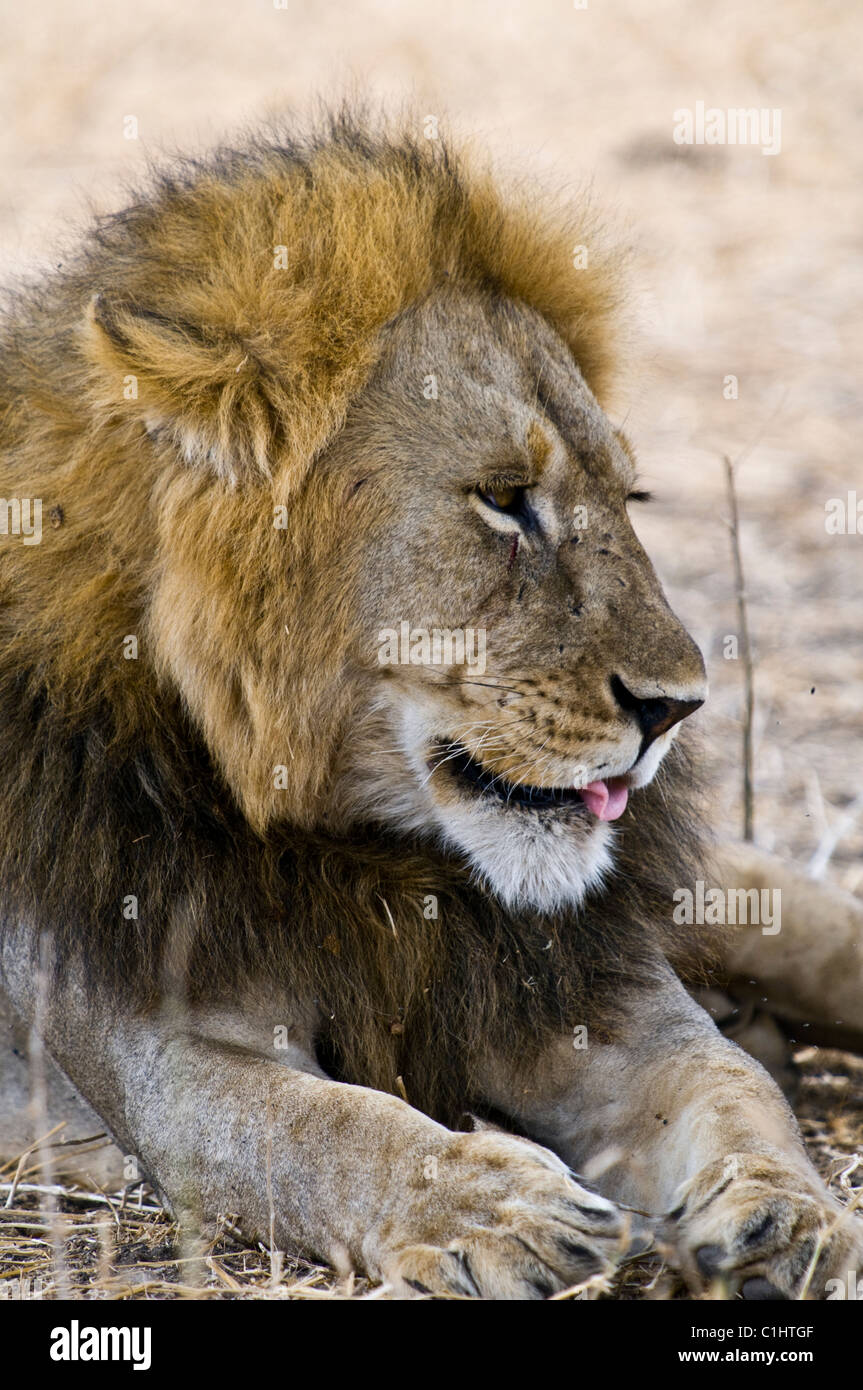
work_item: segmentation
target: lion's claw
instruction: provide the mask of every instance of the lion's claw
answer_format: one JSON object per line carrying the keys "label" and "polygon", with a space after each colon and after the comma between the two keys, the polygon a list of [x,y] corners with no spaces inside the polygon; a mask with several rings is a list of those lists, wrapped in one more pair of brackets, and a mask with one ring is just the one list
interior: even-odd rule
{"label": "lion's claw", "polygon": [[684,1201],[664,1224],[663,1234],[691,1286],[718,1281],[749,1299],[825,1298],[829,1279],[847,1280],[848,1271],[863,1266],[863,1221],[844,1210],[812,1174],[795,1164],[764,1154],[737,1154],[707,1168],[688,1185]]}
{"label": "lion's claw", "polygon": [[456,1136],[439,1163],[439,1177],[433,1188],[424,1192],[396,1231],[387,1233],[388,1248],[379,1259],[380,1270],[396,1294],[495,1299],[542,1299],[599,1275],[610,1277],[633,1239],[644,1239],[643,1229],[634,1230],[635,1217],[580,1185],[565,1166],[548,1151],[520,1139],[493,1131]]}

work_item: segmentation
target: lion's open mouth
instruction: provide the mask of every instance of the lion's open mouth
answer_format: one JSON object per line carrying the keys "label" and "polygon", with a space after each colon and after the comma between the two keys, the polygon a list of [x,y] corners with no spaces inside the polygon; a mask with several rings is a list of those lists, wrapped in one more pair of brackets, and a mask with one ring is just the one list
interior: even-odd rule
{"label": "lion's open mouth", "polygon": [[618,818],[627,806],[628,788],[624,778],[616,777],[601,781],[594,781],[581,788],[569,787],[547,787],[511,782],[485,768],[460,745],[452,745],[459,750],[449,756],[445,765],[451,775],[480,795],[491,795],[507,805],[537,810],[571,808],[595,815],[598,819],[606,821]]}

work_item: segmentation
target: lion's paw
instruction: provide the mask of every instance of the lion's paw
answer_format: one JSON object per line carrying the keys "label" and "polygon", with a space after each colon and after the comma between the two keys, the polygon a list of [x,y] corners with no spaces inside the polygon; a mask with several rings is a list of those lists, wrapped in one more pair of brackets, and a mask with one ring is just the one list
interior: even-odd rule
{"label": "lion's paw", "polygon": [[687,1186],[683,1201],[665,1223],[662,1234],[692,1288],[719,1282],[730,1292],[740,1291],[745,1298],[826,1298],[836,1286],[827,1281],[839,1279],[846,1287],[849,1271],[863,1271],[863,1222],[833,1199],[815,1174],[770,1155],[733,1154],[701,1171]]}
{"label": "lion's paw", "polygon": [[621,1256],[646,1243],[646,1233],[637,1217],[582,1186],[558,1158],[532,1143],[503,1133],[483,1131],[456,1136],[440,1155],[424,1188],[411,1194],[414,1200],[400,1204],[399,1215],[378,1232],[386,1247],[375,1262],[397,1295],[505,1299],[542,1299],[599,1275],[611,1277]]}

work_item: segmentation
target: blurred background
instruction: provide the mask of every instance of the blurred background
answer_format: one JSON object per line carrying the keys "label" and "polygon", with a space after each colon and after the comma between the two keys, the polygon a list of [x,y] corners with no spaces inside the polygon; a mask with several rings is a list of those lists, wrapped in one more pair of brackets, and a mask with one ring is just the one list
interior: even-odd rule
{"label": "blurred background", "polygon": [[[742,661],[724,657],[725,636],[738,634],[722,455],[738,459],[741,542],[756,660],[756,830],[760,842],[827,870],[852,890],[863,884],[863,535],[828,535],[824,504],[863,486],[860,440],[863,339],[863,102],[859,80],[863,9],[833,0],[730,0],[712,7],[695,0],[588,0],[585,9],[568,0],[351,0],[351,4],[319,0],[136,0],[136,4],[58,0],[22,7],[3,0],[0,99],[0,277],[53,263],[89,211],[118,207],[150,156],[203,148],[270,113],[298,110],[351,88],[389,105],[409,100],[490,150],[503,168],[577,192],[588,183],[633,246],[634,367],[616,403],[658,501],[636,519],[675,605],[704,647],[713,697],[698,718],[718,756],[717,823],[739,830]],[[677,145],[674,112],[700,102],[724,110],[742,107],[781,111],[781,149],[772,156],[751,145]]]}

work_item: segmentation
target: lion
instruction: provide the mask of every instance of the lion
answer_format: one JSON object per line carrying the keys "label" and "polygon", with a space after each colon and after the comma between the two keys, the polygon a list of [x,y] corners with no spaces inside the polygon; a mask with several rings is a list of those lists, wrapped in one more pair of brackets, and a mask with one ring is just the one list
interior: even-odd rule
{"label": "lion", "polygon": [[[727,979],[764,973],[789,1016],[831,1017],[841,988],[845,1022],[863,1034],[861,908],[853,899],[800,887],[802,910],[778,939],[799,945],[787,973],[775,940],[744,931],[736,947],[673,921],[673,892],[703,876],[743,885],[763,870],[730,854],[712,869],[696,759],[681,726],[707,697],[703,657],[669,606],[628,517],[641,498],[633,448],[607,412],[619,364],[622,258],[590,214],[568,215],[529,190],[509,190],[451,144],[340,112],[306,135],[270,134],[167,170],[123,212],[99,220],[75,257],[10,300],[2,335],[0,447],[4,496],[45,528],[3,535],[0,551],[0,897],[3,985],[18,1026],[35,1030],[60,1071],[143,1171],[178,1220],[209,1230],[228,1212],[247,1234],[387,1282],[397,1296],[537,1299],[601,1275],[654,1238],[670,1250],[694,1288],[720,1277],[749,1296],[817,1296],[863,1258],[863,1235],[811,1167],[790,1109],[763,1067],[719,1031],[688,988],[707,982],[717,950]],[[573,266],[574,244],[589,246],[588,265]]]}

